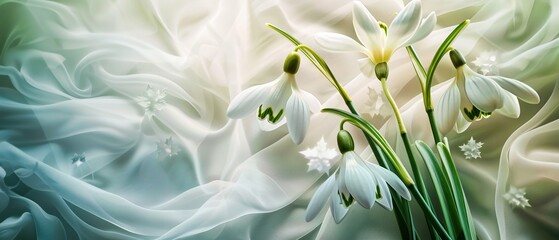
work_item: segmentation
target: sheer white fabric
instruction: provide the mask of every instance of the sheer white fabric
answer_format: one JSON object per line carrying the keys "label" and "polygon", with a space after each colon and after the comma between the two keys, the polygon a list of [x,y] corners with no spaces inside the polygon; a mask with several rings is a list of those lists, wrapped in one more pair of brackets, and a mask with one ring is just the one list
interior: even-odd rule
{"label": "sheer white fabric", "polygon": [[[228,0],[161,1],[107,0],[76,1],[2,0],[0,4],[0,69],[0,179],[0,238],[79,239],[369,239],[396,239],[400,237],[393,213],[377,207],[369,211],[354,206],[340,225],[335,224],[330,214],[322,214],[310,223],[305,222],[304,211],[312,194],[325,179],[315,172],[307,173],[307,163],[300,151],[313,146],[323,136],[330,146],[334,145],[339,118],[326,114],[314,114],[305,141],[299,147],[290,140],[285,125],[272,132],[260,131],[255,116],[232,121],[224,115],[230,100],[243,89],[275,79],[281,72],[284,58],[292,49],[292,44],[263,24],[269,22],[283,28],[311,47],[317,47],[312,34],[325,31],[352,35],[351,2],[339,0],[314,1]],[[501,75],[521,80],[536,89],[543,100],[537,105],[522,104],[520,119],[509,119],[497,115],[473,124],[466,133],[448,135],[481,239],[550,239],[559,234],[558,215],[559,147],[555,138],[559,130],[558,117],[557,60],[559,56],[559,2],[553,0],[461,1],[423,0],[423,12],[435,11],[438,21],[435,32],[414,46],[425,64],[455,25],[468,18],[473,21],[453,45],[472,61],[484,51],[497,51]],[[402,109],[411,138],[432,141],[422,104],[418,84],[405,51],[400,49],[391,59],[389,87]],[[356,108],[365,113],[368,87],[379,88],[379,82],[361,75],[357,61],[360,55],[327,53],[317,48],[354,100]],[[341,97],[304,57],[297,77],[299,87],[314,94],[327,107],[344,108]],[[149,118],[135,99],[145,95],[147,85],[166,91],[165,106]],[[379,21],[389,22],[404,4],[400,0],[363,2]],[[510,186],[525,187],[532,208],[513,208],[501,197]],[[471,137],[484,142],[481,159],[465,160],[458,147]],[[435,98],[454,73],[450,60],[445,56],[436,75]],[[384,131],[401,153],[401,145],[394,122],[375,118],[370,120]],[[170,137],[180,150],[176,156],[159,159],[158,143]],[[71,163],[73,155],[83,153],[86,161],[80,165]],[[365,149],[364,140],[357,136],[359,150]],[[420,226],[420,234],[428,234],[425,226]],[[421,211],[414,214],[422,220]]]}

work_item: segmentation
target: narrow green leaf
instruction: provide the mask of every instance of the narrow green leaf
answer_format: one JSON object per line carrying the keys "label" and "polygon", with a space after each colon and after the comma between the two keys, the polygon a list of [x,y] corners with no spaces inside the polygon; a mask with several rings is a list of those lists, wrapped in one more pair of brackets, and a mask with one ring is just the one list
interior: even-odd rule
{"label": "narrow green leaf", "polygon": [[460,229],[460,220],[457,212],[457,208],[453,200],[454,198],[447,179],[435,155],[429,146],[423,142],[418,140],[415,144],[417,149],[425,163],[435,188],[438,200],[441,206],[441,211],[443,215],[446,227],[452,238],[456,238],[456,234]]}
{"label": "narrow green leaf", "polygon": [[418,76],[423,91],[424,93],[425,87],[425,83],[427,75],[425,69],[413,47],[411,45],[406,47],[409,56],[417,76]]}
{"label": "narrow green leaf", "polygon": [[[437,149],[440,156],[443,167],[445,172],[448,177],[454,200],[458,210],[458,214],[460,219],[460,223],[464,234],[464,239],[476,240],[476,235],[471,214],[469,210],[461,182],[457,171],[452,158],[450,151],[445,143],[439,142],[437,145]],[[456,233],[459,235],[461,233]]]}
{"label": "narrow green leaf", "polygon": [[267,26],[279,33],[285,37],[289,40],[296,45],[300,45],[301,43],[295,38],[286,32],[270,23],[266,23],[266,27]]}

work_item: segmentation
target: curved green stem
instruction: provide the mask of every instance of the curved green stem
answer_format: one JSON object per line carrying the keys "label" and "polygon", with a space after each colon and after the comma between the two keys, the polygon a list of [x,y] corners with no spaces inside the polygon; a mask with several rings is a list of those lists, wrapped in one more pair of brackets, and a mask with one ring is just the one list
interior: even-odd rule
{"label": "curved green stem", "polygon": [[330,69],[323,59],[311,48],[305,45],[297,45],[299,46],[295,47],[294,51],[296,51],[300,50],[304,52],[308,52],[317,62],[322,68],[322,71],[319,67],[319,69],[328,79],[334,86],[338,91],[346,103],[351,101],[351,99],[345,90],[337,80],[334,76]]}
{"label": "curved green stem", "polygon": [[435,54],[428,69],[426,77],[424,96],[424,103],[426,109],[431,109],[433,108],[431,96],[431,87],[434,76],[434,73],[438,65],[442,59],[445,54],[452,49],[450,46],[455,39],[462,30],[469,24],[470,20],[468,19],[459,24],[449,35],[443,42]]}
{"label": "curved green stem", "polygon": [[430,208],[432,205],[426,186],[421,174],[417,163],[413,154],[409,138],[402,118],[399,109],[388,88],[386,82],[385,78],[380,79],[381,83],[384,93],[392,108],[397,121],[399,127],[400,133],[409,161],[413,173],[414,179],[419,189],[421,194],[426,200],[426,201]]}
{"label": "curved green stem", "polygon": [[387,79],[384,78],[380,79],[383,91],[392,108],[398,124],[399,130],[401,134],[405,134],[406,133],[406,129],[404,124],[398,107],[390,92],[387,87],[386,80]]}
{"label": "curved green stem", "polygon": [[384,93],[392,108],[399,127],[401,137],[404,144],[409,161],[412,168],[412,173],[413,171],[415,181],[419,187],[423,196],[427,198],[428,197],[424,182],[422,178],[417,164],[414,157],[409,139],[407,135],[407,131],[406,129],[398,107],[390,92],[387,87],[386,79],[382,78],[384,79],[380,79],[381,83]]}
{"label": "curved green stem", "polygon": [[433,109],[429,109],[427,110],[426,110],[428,117],[431,129],[435,142],[436,143],[442,142],[442,137],[438,129],[435,117],[434,116],[434,111]]}

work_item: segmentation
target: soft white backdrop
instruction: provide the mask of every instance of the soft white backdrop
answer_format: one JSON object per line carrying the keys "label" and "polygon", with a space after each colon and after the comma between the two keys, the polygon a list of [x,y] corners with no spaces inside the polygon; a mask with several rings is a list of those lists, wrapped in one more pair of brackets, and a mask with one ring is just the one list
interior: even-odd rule
{"label": "soft white backdrop", "polygon": [[[310,223],[304,222],[304,212],[311,194],[325,178],[316,172],[307,173],[307,160],[298,152],[314,145],[323,136],[330,147],[334,146],[338,117],[324,114],[314,114],[306,140],[299,146],[292,144],[285,125],[272,132],[260,131],[255,117],[231,121],[224,115],[230,100],[244,88],[274,80],[281,73],[284,56],[294,47],[288,41],[263,25],[268,22],[283,28],[311,47],[316,47],[312,34],[327,31],[354,36],[351,18],[351,2],[339,0],[315,1],[217,1],[132,1],[110,0],[74,1],[2,0],[0,6],[0,156],[0,238],[80,239],[173,239],[180,238],[203,239],[396,239],[400,236],[392,213],[377,207],[369,212],[354,206],[343,223],[336,225],[329,214],[323,214]],[[559,234],[558,217],[559,145],[555,138],[559,132],[559,90],[557,86],[559,55],[559,2],[553,0],[461,1],[423,0],[423,14],[434,11],[438,18],[436,31],[415,46],[423,62],[428,62],[442,41],[455,25],[466,19],[473,21],[454,44],[470,62],[484,52],[496,52],[499,74],[524,81],[538,91],[542,100],[538,105],[521,104],[522,111],[520,119],[509,119],[496,115],[475,124],[465,133],[448,135],[481,239],[552,239]],[[404,114],[412,140],[430,138],[428,125],[421,101],[419,87],[405,51],[399,51],[391,60],[389,86]],[[356,107],[380,128],[398,147],[397,130],[390,119],[371,118],[367,105],[369,88],[380,89],[379,83],[360,74],[356,60],[360,55],[327,53],[317,48],[354,99]],[[298,77],[299,87],[316,95],[325,107],[344,107],[340,96],[304,57]],[[144,96],[148,85],[167,92],[165,107],[150,118],[144,117],[144,110],[137,102],[138,97]],[[407,1],[363,1],[377,19],[388,23]],[[532,207],[514,209],[501,197],[511,185],[525,188]],[[465,160],[458,147],[471,137],[484,142],[481,159]],[[171,136],[179,153],[169,157],[158,155],[158,143]],[[444,83],[455,72],[446,56],[437,73],[436,83]],[[84,153],[85,163],[78,166],[71,161],[75,153]],[[360,139],[358,150],[369,153]]]}

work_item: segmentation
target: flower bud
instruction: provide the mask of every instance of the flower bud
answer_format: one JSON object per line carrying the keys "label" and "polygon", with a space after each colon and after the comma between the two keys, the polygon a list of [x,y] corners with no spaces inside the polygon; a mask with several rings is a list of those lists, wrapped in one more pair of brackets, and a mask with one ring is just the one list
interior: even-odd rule
{"label": "flower bud", "polygon": [[384,79],[386,80],[388,78],[389,70],[388,66],[386,62],[384,62],[377,64],[375,67],[375,73],[376,75],[379,80]]}
{"label": "flower bud", "polygon": [[300,55],[296,52],[292,52],[290,53],[289,53],[285,60],[283,68],[284,72],[292,74],[296,74],[298,70],[300,63]]}
{"label": "flower bud", "polygon": [[348,131],[344,130],[340,130],[338,133],[337,138],[338,147],[341,153],[343,154],[349,151],[353,151],[354,149],[354,142],[352,137]]}
{"label": "flower bud", "polygon": [[455,68],[461,67],[462,66],[466,64],[466,62],[464,58],[457,50],[454,49],[449,52],[449,54],[450,58]]}

